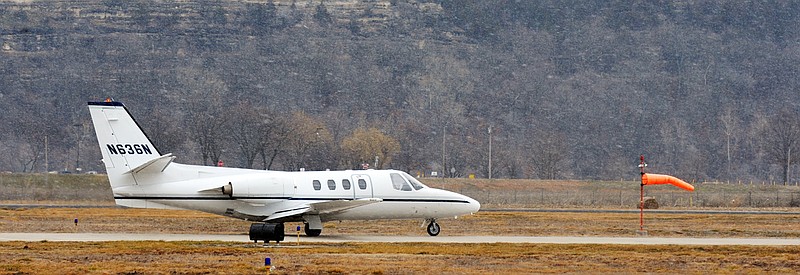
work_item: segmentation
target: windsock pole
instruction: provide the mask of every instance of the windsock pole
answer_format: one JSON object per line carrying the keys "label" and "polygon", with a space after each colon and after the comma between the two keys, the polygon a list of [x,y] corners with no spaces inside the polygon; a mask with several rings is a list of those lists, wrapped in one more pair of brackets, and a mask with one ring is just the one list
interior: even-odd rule
{"label": "windsock pole", "polygon": [[639,235],[647,235],[647,233],[644,229],[643,215],[644,205],[644,185],[671,184],[677,187],[691,192],[695,190],[694,186],[676,177],[668,175],[645,173],[645,168],[647,165],[644,160],[644,156],[642,154],[640,157],[640,162],[639,166],[641,175],[640,196],[640,226]]}

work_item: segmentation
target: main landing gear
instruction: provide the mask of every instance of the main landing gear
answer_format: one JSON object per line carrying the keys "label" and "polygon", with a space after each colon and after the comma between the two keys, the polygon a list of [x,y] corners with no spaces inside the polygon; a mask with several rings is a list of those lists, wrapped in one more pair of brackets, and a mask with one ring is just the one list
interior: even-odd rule
{"label": "main landing gear", "polygon": [[309,227],[309,223],[304,223],[304,231],[307,237],[316,237],[321,235],[322,229],[310,229]]}
{"label": "main landing gear", "polygon": [[429,219],[429,223],[427,227],[427,233],[431,236],[437,236],[440,232],[440,227],[438,223],[437,223],[435,219]]}
{"label": "main landing gear", "polygon": [[256,243],[260,240],[264,241],[267,245],[270,241],[275,241],[276,244],[284,240],[284,227],[283,223],[252,223],[250,229],[249,234],[249,238]]}

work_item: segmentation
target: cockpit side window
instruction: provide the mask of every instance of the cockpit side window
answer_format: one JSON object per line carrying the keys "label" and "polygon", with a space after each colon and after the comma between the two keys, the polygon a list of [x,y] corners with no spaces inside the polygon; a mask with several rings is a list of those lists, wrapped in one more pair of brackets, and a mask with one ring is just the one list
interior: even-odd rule
{"label": "cockpit side window", "polygon": [[415,190],[419,190],[425,187],[425,185],[420,182],[415,178],[407,174],[403,174],[403,175],[408,181],[414,189]]}
{"label": "cockpit side window", "polygon": [[391,173],[390,175],[394,189],[404,191],[412,191],[412,188],[404,178],[404,177],[397,173]]}

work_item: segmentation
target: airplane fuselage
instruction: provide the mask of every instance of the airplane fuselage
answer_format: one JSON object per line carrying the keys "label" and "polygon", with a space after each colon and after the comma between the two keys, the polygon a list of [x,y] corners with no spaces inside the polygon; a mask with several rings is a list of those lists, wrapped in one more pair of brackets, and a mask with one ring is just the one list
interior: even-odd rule
{"label": "airplane fuselage", "polygon": [[[118,204],[132,207],[149,208],[168,208],[189,209],[250,220],[268,216],[279,211],[325,201],[376,199],[378,202],[332,213],[319,215],[322,221],[349,220],[434,218],[452,217],[478,211],[479,203],[468,197],[449,191],[429,187],[419,184],[415,189],[408,174],[394,170],[361,170],[292,172],[233,169],[241,172],[248,171],[248,173],[225,175],[221,169],[214,167],[206,167],[206,172],[196,173],[198,177],[147,186],[146,190],[136,185],[114,188],[114,197]],[[402,182],[399,178],[396,186],[392,181],[392,175],[402,177]],[[223,188],[228,185],[232,188],[231,192],[225,193]],[[177,168],[182,164],[172,164],[169,168]],[[286,221],[298,221],[298,219],[286,219]],[[215,170],[224,175],[216,175]]]}
{"label": "airplane fuselage", "polygon": [[481,204],[467,196],[444,190],[427,187],[405,172],[394,170],[361,170],[294,172],[272,171],[192,165],[174,163],[176,156],[159,152],[122,103],[108,101],[88,103],[89,108],[101,152],[115,200],[118,205],[140,208],[168,208],[196,210],[259,222],[251,225],[250,240],[283,241],[283,222],[300,221],[305,223],[307,236],[318,236],[323,229],[322,222],[336,220],[409,219],[420,218],[428,222],[428,233],[434,237],[441,231],[435,219],[475,213],[479,210]]}

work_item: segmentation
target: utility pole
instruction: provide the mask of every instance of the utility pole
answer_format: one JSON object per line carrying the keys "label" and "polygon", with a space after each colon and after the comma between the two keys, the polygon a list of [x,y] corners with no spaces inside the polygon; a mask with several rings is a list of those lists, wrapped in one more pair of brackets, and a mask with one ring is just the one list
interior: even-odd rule
{"label": "utility pole", "polygon": [[83,135],[85,128],[86,124],[74,124],[73,126],[76,130],[76,135],[75,133],[76,139],[76,154],[75,169],[76,173],[81,171],[80,164],[81,140],[82,142]]}
{"label": "utility pole", "polygon": [[488,177],[491,181],[492,177],[492,130],[491,126],[488,127],[489,141],[489,151],[488,156],[489,154],[488,163]]}
{"label": "utility pole", "polygon": [[445,155],[446,137],[446,124],[443,128],[443,133],[442,152],[442,178],[444,179],[446,171],[446,159]]}
{"label": "utility pole", "polygon": [[45,147],[45,173],[49,173],[49,168],[48,153],[49,149],[48,148],[48,138],[46,135],[44,139]]}
{"label": "utility pole", "polygon": [[45,183],[48,184],[49,184],[49,170],[48,151],[49,151],[48,144],[48,138],[46,135],[44,140],[45,142]]}

